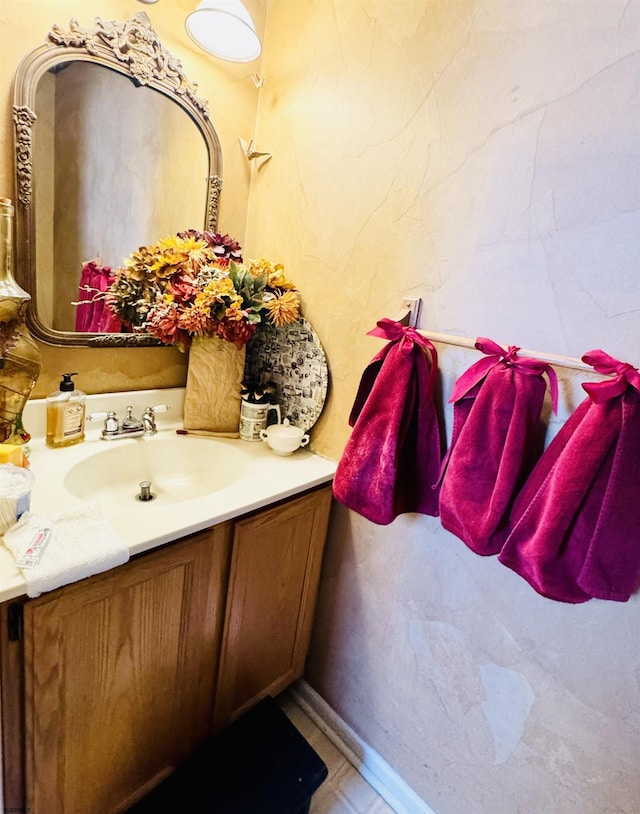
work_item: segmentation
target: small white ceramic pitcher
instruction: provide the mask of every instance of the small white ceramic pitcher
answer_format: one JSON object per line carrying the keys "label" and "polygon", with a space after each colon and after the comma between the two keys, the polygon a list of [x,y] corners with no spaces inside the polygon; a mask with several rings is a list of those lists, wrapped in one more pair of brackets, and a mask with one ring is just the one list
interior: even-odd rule
{"label": "small white ceramic pitcher", "polygon": [[[280,405],[276,404],[256,404],[242,400],[241,407],[239,429],[240,439],[248,441],[261,441],[261,431],[265,430],[270,422],[279,424],[281,421]],[[273,421],[272,413],[276,418],[276,422]]]}

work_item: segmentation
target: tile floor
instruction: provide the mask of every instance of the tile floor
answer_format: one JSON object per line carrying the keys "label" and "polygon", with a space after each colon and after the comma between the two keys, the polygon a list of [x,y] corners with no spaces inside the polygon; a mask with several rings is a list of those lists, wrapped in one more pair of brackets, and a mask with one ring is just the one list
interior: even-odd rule
{"label": "tile floor", "polygon": [[327,779],[313,796],[310,814],[394,814],[393,809],[380,797],[329,739],[293,700],[285,693],[277,699],[281,707],[300,732],[323,760],[327,766],[329,774]]}

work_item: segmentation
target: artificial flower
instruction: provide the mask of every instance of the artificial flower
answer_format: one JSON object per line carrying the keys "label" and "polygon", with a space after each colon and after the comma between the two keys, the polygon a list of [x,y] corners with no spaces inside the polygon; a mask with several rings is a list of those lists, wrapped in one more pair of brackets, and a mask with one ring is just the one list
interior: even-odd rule
{"label": "artificial flower", "polygon": [[270,288],[289,289],[293,289],[296,287],[286,279],[284,275],[284,266],[281,264],[272,264],[263,258],[259,260],[249,260],[248,267],[250,271],[254,276],[263,275],[266,277],[267,284]]}
{"label": "artificial flower", "polygon": [[290,324],[300,314],[300,296],[294,284],[286,278],[283,264],[273,264],[266,259],[250,260],[243,266],[241,245],[228,235],[188,230],[164,238],[149,247],[141,247],[124,261],[124,266],[116,271],[115,279],[105,295],[105,304],[132,331],[150,333],[166,344],[173,344],[186,351],[194,337],[218,336],[242,348],[258,330]]}
{"label": "artificial flower", "polygon": [[286,325],[294,321],[298,317],[300,305],[299,295],[297,291],[287,290],[280,296],[265,303],[266,308],[273,323],[279,327]]}

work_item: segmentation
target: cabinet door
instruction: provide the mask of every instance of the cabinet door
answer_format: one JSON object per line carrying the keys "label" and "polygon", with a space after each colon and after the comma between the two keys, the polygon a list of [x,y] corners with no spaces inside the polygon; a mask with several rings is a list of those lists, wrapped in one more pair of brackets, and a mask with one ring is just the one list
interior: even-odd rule
{"label": "cabinet door", "polygon": [[216,726],[223,726],[267,694],[275,695],[303,673],[311,633],[331,499],[331,488],[327,487],[239,521],[235,528],[216,704]]}
{"label": "cabinet door", "polygon": [[214,694],[231,532],[231,524],[224,524],[133,561],[113,571],[48,594],[24,604],[26,769],[27,809],[36,814],[104,814],[123,811],[170,772],[212,731]]}

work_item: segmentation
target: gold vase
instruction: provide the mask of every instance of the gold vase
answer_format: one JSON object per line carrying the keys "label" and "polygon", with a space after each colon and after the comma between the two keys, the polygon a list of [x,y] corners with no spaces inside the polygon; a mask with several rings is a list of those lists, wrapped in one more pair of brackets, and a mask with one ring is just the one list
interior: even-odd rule
{"label": "gold vase", "polygon": [[14,207],[9,199],[0,197],[0,442],[22,444],[30,439],[22,423],[22,412],[40,373],[41,359],[38,346],[29,333],[25,323],[26,308],[31,296],[16,283],[13,274],[13,221]]}

